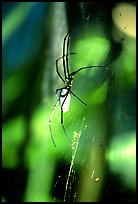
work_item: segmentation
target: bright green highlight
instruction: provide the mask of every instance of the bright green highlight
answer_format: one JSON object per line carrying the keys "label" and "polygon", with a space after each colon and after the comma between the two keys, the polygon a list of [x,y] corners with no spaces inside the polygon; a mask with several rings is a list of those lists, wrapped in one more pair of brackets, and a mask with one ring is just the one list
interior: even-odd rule
{"label": "bright green highlight", "polygon": [[16,118],[3,125],[2,132],[2,164],[3,168],[16,168],[14,167],[18,166],[19,160],[18,160],[20,156],[18,151],[20,147],[20,146],[23,142],[25,135],[25,121],[23,116],[20,116]]}
{"label": "bright green highlight", "polygon": [[110,49],[110,45],[108,40],[105,38],[98,37],[94,36],[87,36],[77,41],[73,49],[71,50],[77,53],[78,54],[74,55],[74,61],[76,62],[72,63],[76,66],[74,67],[83,67],[91,65],[104,65],[104,61]]}
{"label": "bright green highlight", "polygon": [[52,140],[50,134],[49,125],[48,123],[51,112],[55,102],[54,101],[49,104],[42,104],[34,111],[30,125],[30,131],[32,136],[31,139],[31,144],[28,144],[28,146],[26,150],[26,157],[28,162],[29,160],[29,166],[32,167],[36,165],[36,160],[42,156],[46,155],[48,151],[48,153],[51,157],[52,156],[59,153],[65,149],[65,147],[71,148],[70,147],[62,129],[60,122],[60,114],[61,114],[60,110],[60,106],[58,106],[53,117],[51,125],[52,127],[54,138],[55,142],[58,147],[59,148],[55,148],[52,142]]}
{"label": "bright green highlight", "polygon": [[[27,182],[27,186],[24,198],[24,202],[33,202],[31,201],[38,202],[44,202],[51,201],[51,196],[50,198],[51,193],[50,191],[52,183],[53,176],[55,169],[55,161],[52,157],[51,159],[50,156],[47,152],[47,155],[42,153],[42,150],[40,155],[39,153],[39,157],[36,158],[35,165],[34,164],[33,168],[29,168],[30,170]],[[38,150],[35,151],[40,151],[40,147]],[[47,149],[47,146],[45,146],[45,149]]]}
{"label": "bright green highlight", "polygon": [[[54,102],[50,104],[48,104],[40,105],[33,113],[31,122],[30,127],[31,138],[26,148],[25,157],[25,164],[30,170],[26,191],[24,199],[25,202],[35,201],[43,202],[52,201],[51,196],[50,198],[51,193],[50,191],[53,179],[53,176],[55,169],[56,160],[58,160],[58,153],[61,157],[61,152],[68,146],[69,149],[70,147],[65,137],[62,129],[60,123],[60,108],[57,108],[57,112],[55,112],[55,117],[53,117],[52,129],[55,136],[55,140],[57,147],[55,148],[53,144],[50,136],[50,132],[48,124],[48,122]],[[61,129],[61,133],[60,135],[60,131]],[[64,139],[64,141],[61,140]]]}
{"label": "bright green highlight", "polygon": [[24,83],[25,77],[24,79],[23,74],[16,74],[8,78],[3,80],[2,83],[2,105],[3,103],[2,110],[3,114],[7,112],[8,111],[10,107],[10,103],[12,102],[18,97],[22,94],[26,87],[26,83]]}
{"label": "bright green highlight", "polygon": [[91,93],[87,99],[87,101],[93,105],[98,106],[98,105],[102,105],[103,103],[104,102],[105,102],[107,96],[107,92],[108,86],[107,88],[107,83],[105,83],[103,84]]}

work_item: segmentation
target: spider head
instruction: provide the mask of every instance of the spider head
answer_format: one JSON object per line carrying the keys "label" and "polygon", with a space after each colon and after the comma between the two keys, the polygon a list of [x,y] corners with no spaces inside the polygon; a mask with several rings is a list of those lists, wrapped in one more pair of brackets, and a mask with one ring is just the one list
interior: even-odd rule
{"label": "spider head", "polygon": [[65,82],[65,86],[67,87],[71,87],[72,85],[73,79],[72,75],[71,77],[66,79]]}

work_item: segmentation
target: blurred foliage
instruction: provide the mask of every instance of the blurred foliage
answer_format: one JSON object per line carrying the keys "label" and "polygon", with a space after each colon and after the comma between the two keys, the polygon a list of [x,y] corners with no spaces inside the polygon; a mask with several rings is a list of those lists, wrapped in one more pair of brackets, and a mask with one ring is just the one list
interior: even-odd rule
{"label": "blurred foliage", "polygon": [[[129,32],[129,23],[125,24],[123,16],[127,14],[128,8],[131,15],[131,19],[133,27],[131,31],[135,32],[135,19],[131,12],[135,10],[135,5],[125,3],[121,5],[122,10],[120,11],[120,4],[107,5],[88,2],[81,2],[72,4],[61,2],[16,2],[2,2],[2,117],[2,157],[3,177],[2,202],[9,201],[37,202],[58,201],[94,201],[110,201],[113,199],[117,201],[135,200],[136,177],[135,134],[136,125],[135,122],[136,47],[135,33]],[[73,16],[80,16],[81,20],[77,25],[73,27],[71,34],[71,39],[70,50],[77,54],[69,56],[71,73],[81,67],[102,65],[103,67],[82,70],[75,75],[72,89],[74,93],[86,103],[87,107],[71,95],[71,102],[70,111],[64,114],[64,124],[68,135],[72,142],[72,147],[68,142],[64,134],[60,121],[60,106],[57,107],[51,124],[55,142],[57,147],[55,148],[52,143],[48,125],[49,118],[53,107],[57,99],[54,95],[53,90],[65,86],[60,84],[56,71],[55,62],[60,56],[54,53],[61,53],[63,40],[67,24],[66,17],[69,21],[69,28],[74,24]],[[119,189],[131,196],[127,197],[118,193]],[[59,65],[59,69],[62,73],[62,59]],[[115,21],[120,17],[122,21]],[[124,23],[120,29],[123,21]]]}

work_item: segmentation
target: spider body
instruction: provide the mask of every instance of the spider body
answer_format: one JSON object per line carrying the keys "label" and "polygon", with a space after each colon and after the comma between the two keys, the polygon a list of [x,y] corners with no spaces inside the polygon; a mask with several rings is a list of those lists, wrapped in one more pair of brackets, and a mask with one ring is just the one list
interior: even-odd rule
{"label": "spider body", "polygon": [[[70,100],[71,94],[75,97],[82,103],[86,106],[87,106],[86,103],[81,100],[76,94],[72,92],[72,86],[74,75],[76,75],[79,71],[90,68],[97,67],[104,67],[102,66],[88,66],[80,68],[77,70],[71,73],[70,74],[68,59],[69,55],[75,54],[77,53],[69,53],[69,46],[70,36],[70,32],[64,37],[63,44],[63,56],[56,60],[56,71],[58,75],[64,84],[64,87],[56,89],[56,95],[58,91],[59,93],[59,95],[58,100],[55,105],[54,104],[53,110],[50,116],[49,123],[50,134],[53,142],[54,146],[56,146],[54,141],[53,136],[51,125],[52,119],[57,106],[60,102],[61,114],[61,124],[65,135],[70,144],[71,144],[71,142],[66,132],[64,125],[63,116],[63,112],[68,112],[69,110],[70,104]],[[58,65],[58,61],[61,60],[63,61],[63,66],[64,78],[59,71]]]}

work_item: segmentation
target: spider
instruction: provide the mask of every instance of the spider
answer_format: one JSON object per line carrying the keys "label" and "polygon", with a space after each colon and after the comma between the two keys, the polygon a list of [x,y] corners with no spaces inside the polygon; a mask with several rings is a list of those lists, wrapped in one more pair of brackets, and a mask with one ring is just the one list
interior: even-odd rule
{"label": "spider", "polygon": [[[100,67],[104,67],[102,66],[90,66],[82,67],[70,73],[68,60],[68,56],[77,53],[69,53],[70,34],[70,30],[65,36],[63,42],[63,56],[57,59],[56,62],[56,71],[58,75],[63,82],[64,83],[64,87],[56,89],[56,95],[58,91],[59,92],[59,96],[57,101],[53,108],[52,112],[49,119],[49,124],[50,134],[54,145],[56,148],[56,144],[55,144],[52,132],[51,124],[54,113],[58,104],[60,103],[61,111],[61,124],[65,135],[70,144],[71,144],[71,142],[67,134],[65,129],[63,117],[63,113],[69,111],[70,101],[70,96],[71,94],[75,97],[82,103],[86,106],[88,105],[80,99],[76,94],[71,91],[72,87],[73,79],[76,74],[82,70],[89,68]],[[61,75],[59,71],[58,64],[59,60],[62,60],[63,62],[63,69],[64,77],[62,76]]]}

